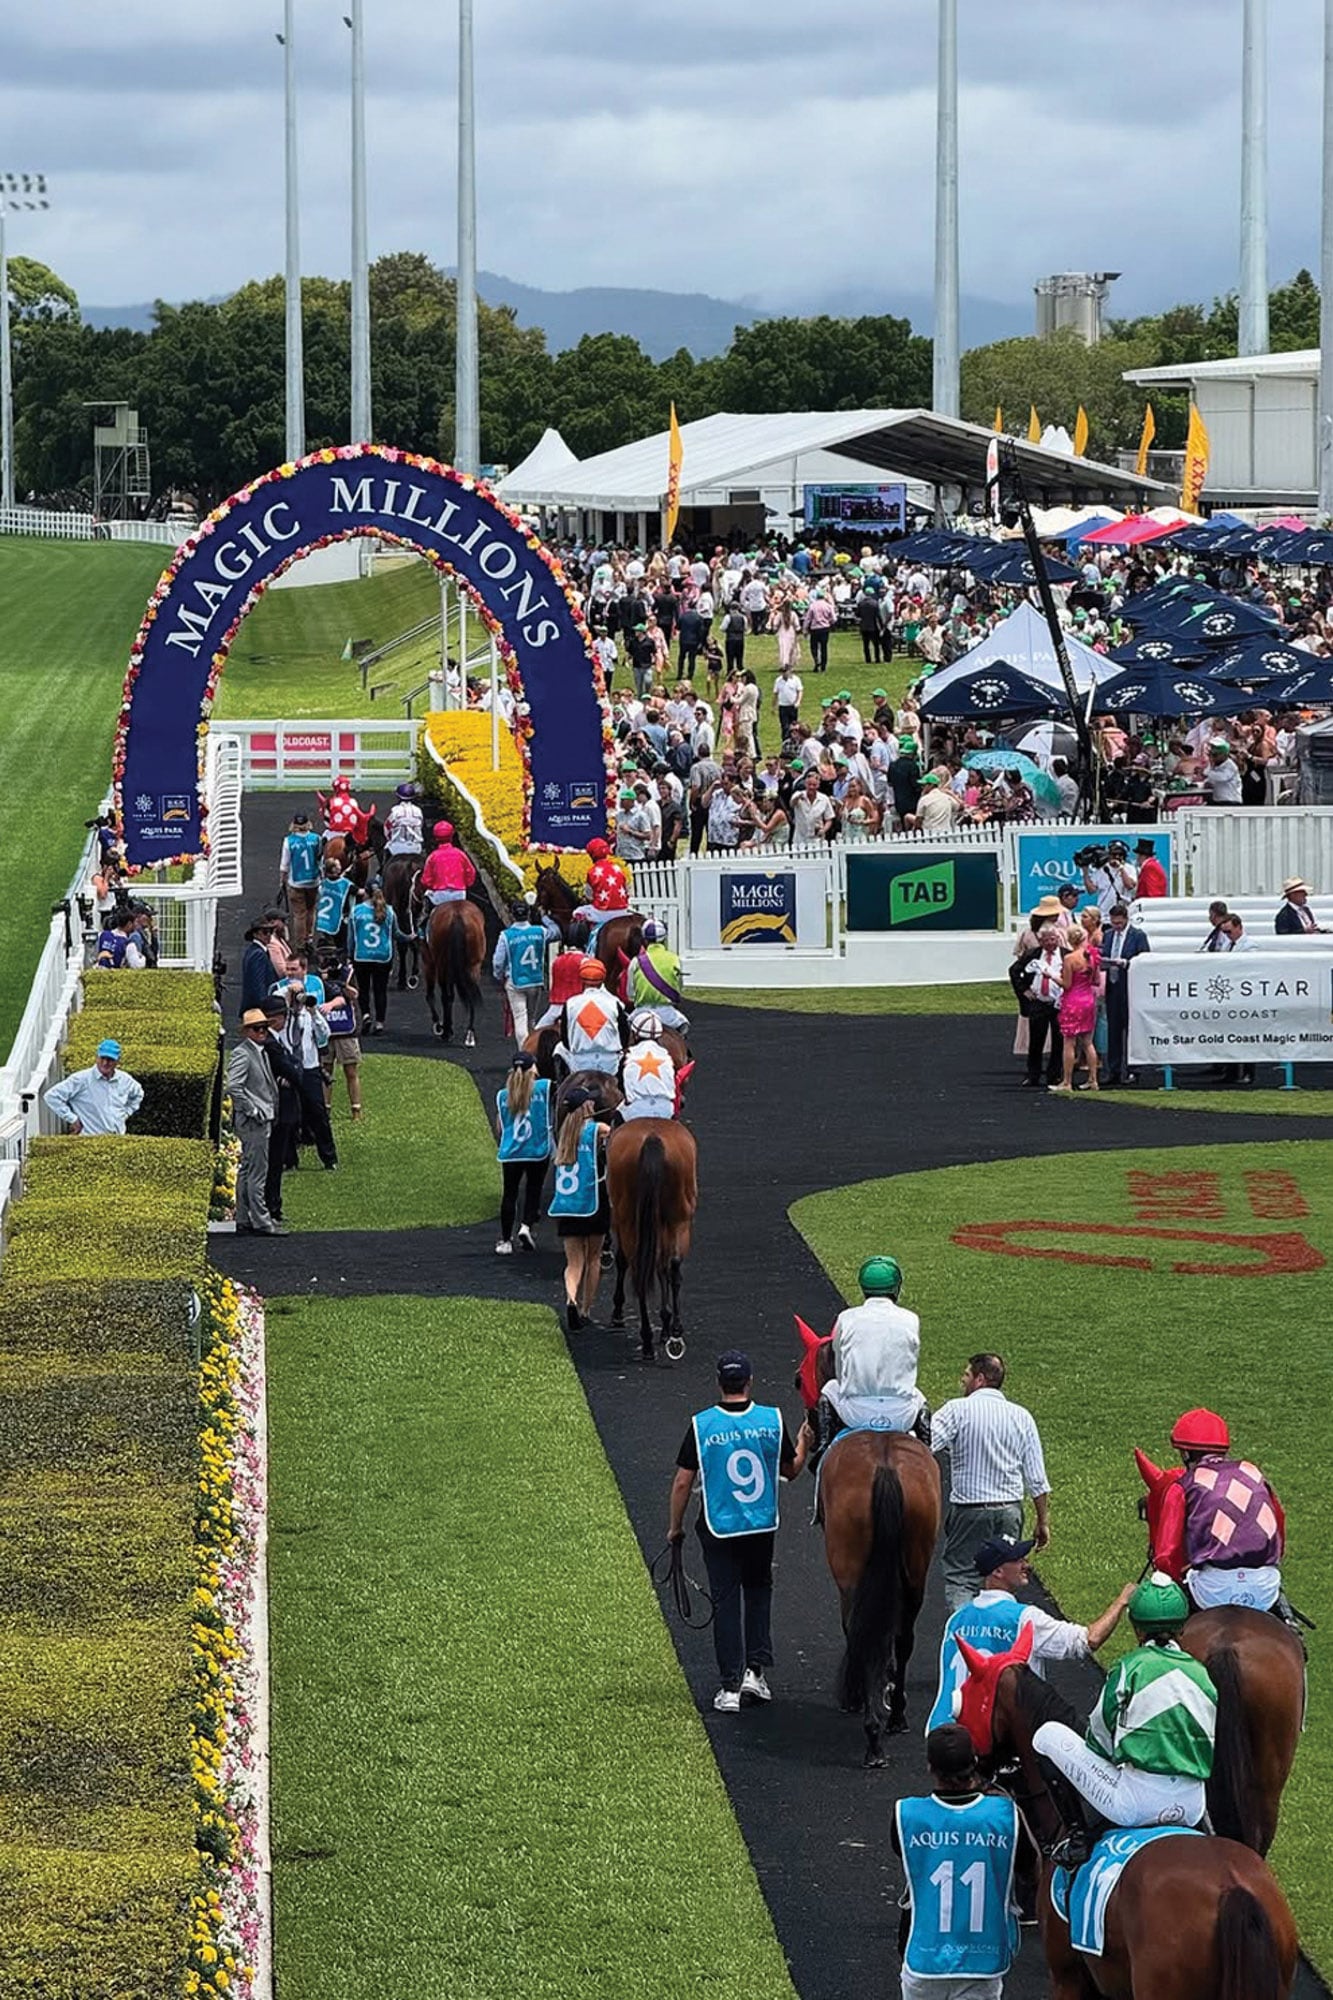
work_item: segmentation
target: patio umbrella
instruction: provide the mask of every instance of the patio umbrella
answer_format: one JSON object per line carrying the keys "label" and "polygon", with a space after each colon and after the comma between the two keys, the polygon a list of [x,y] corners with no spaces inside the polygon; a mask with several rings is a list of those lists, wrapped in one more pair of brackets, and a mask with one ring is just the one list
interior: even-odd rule
{"label": "patio umbrella", "polygon": [[1324,566],[1333,565],[1333,534],[1313,534],[1305,543],[1298,559],[1302,564]]}
{"label": "patio umbrella", "polygon": [[[989,584],[1024,587],[1035,586],[1037,581],[1035,567],[1026,552],[993,544],[997,559],[989,559],[979,566],[974,560],[970,566],[979,578]],[[1067,563],[1048,557],[1046,563],[1048,579],[1053,584],[1075,583],[1078,579],[1078,571]]]}
{"label": "patio umbrella", "polygon": [[1059,808],[1061,795],[1056,781],[1029,756],[1014,749],[1002,748],[985,751],[970,752],[964,758],[964,766],[984,774],[1005,774],[1016,771],[1033,791],[1034,797],[1041,802]]}
{"label": "patio umbrella", "polygon": [[1058,718],[1024,726],[1011,732],[1011,739],[1015,749],[1034,760],[1044,769],[1048,770],[1056,757],[1063,758],[1072,767],[1079,754],[1078,737],[1072,725]]}
{"label": "patio umbrella", "polygon": [[1177,607],[1206,600],[1214,602],[1220,595],[1205,585],[1188,578],[1171,578],[1126,599],[1119,614],[1123,622],[1135,626],[1152,624],[1167,607]]}
{"label": "patio umbrella", "polygon": [[1263,688],[1262,705],[1270,709],[1290,706],[1333,705],[1333,661],[1306,655],[1307,665],[1299,674]]}
{"label": "patio umbrella", "polygon": [[1122,521],[1094,531],[1082,538],[1083,546],[1132,546],[1160,540],[1190,525],[1182,516],[1173,521],[1159,522],[1148,516],[1128,516]]}
{"label": "patio umbrella", "polygon": [[1165,633],[1210,645],[1234,643],[1247,637],[1275,638],[1279,635],[1273,620],[1256,606],[1219,594],[1163,607],[1151,621],[1149,632],[1159,634]]}
{"label": "patio umbrella", "polygon": [[1157,664],[1129,670],[1097,688],[1093,708],[1100,713],[1132,713],[1162,717],[1215,712],[1227,702],[1227,691],[1220,685],[1166,664]]}
{"label": "patio umbrella", "polygon": [[971,673],[954,677],[948,686],[935,695],[927,694],[920,704],[920,714],[928,720],[1000,718],[1017,719],[1058,713],[1065,706],[1063,693],[1037,682],[1006,661],[992,661]]}
{"label": "patio umbrella", "polygon": [[1279,679],[1289,679],[1309,670],[1314,655],[1276,640],[1254,637],[1227,648],[1218,656],[1209,655],[1205,676],[1211,680],[1265,686]]}
{"label": "patio umbrella", "polygon": [[1178,668],[1188,663],[1195,663],[1205,658],[1208,650],[1200,640],[1150,628],[1125,644],[1112,650],[1109,657],[1119,664],[1129,667],[1146,667],[1158,664],[1169,664]]}

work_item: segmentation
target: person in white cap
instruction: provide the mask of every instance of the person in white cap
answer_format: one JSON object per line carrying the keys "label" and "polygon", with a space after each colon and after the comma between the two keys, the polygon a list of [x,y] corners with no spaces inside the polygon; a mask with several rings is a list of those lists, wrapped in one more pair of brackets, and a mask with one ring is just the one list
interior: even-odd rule
{"label": "person in white cap", "polygon": [[1308,905],[1310,887],[1302,878],[1295,877],[1285,880],[1283,886],[1283,901],[1275,915],[1274,930],[1277,935],[1326,934],[1326,928],[1318,925]]}
{"label": "person in white cap", "polygon": [[74,1073],[55,1084],[45,1094],[45,1104],[58,1117],[69,1123],[72,1135],[98,1136],[125,1133],[127,1122],[140,1108],[144,1094],[142,1086],[132,1075],[120,1069],[121,1045],[109,1037],[98,1044],[94,1066]]}
{"label": "person in white cap", "polygon": [[662,1023],[656,1012],[640,1008],[631,1018],[630,1028],[632,1040],[624,1056],[621,1079],[625,1099],[619,1111],[623,1122],[646,1118],[670,1119],[676,1114],[676,1073],[672,1058],[661,1042]]}
{"label": "person in white cap", "polygon": [[1230,744],[1225,738],[1218,737],[1211,740],[1208,747],[1208,763],[1200,778],[1200,787],[1213,805],[1238,805],[1242,803],[1241,780],[1239,768],[1232,756]]}

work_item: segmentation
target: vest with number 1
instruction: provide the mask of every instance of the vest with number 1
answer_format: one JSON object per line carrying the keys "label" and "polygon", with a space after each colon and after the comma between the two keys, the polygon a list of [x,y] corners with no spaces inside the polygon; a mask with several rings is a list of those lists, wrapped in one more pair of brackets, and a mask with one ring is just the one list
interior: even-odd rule
{"label": "vest with number 1", "polygon": [[514,924],[505,929],[504,934],[507,944],[509,982],[517,989],[529,989],[539,987],[544,983],[546,935],[542,928],[536,925]]}
{"label": "vest with number 1", "polygon": [[549,1215],[558,1218],[590,1218],[596,1214],[600,1198],[599,1126],[594,1118],[588,1118],[580,1135],[576,1159],[572,1164],[556,1164],[553,1193],[548,1210]]}
{"label": "vest with number 1", "polygon": [[693,1427],[698,1454],[704,1523],[718,1539],[775,1531],[779,1522],[779,1476],[782,1440],[782,1418],[778,1408],[752,1404],[746,1409],[714,1406],[693,1416]]}
{"label": "vest with number 1", "polygon": [[940,1681],[935,1703],[926,1722],[926,1732],[953,1722],[956,1718],[952,1699],[960,1691],[967,1676],[966,1666],[957,1644],[959,1636],[977,1651],[991,1655],[1010,1651],[1018,1637],[1025,1607],[1017,1600],[1001,1601],[982,1606],[974,1602],[962,1607],[946,1621],[940,1650]]}
{"label": "vest with number 1", "polygon": [[288,856],[289,880],[292,886],[305,888],[314,886],[317,878],[320,846],[319,837],[313,832],[292,832],[285,837]]}
{"label": "vest with number 1", "polygon": [[1018,1824],[1016,1806],[1008,1797],[987,1793],[956,1805],[937,1796],[903,1799],[896,1806],[896,1822],[911,1902],[911,1924],[904,1960],[905,1969],[923,1979],[995,1979],[1006,1974],[1018,1949],[1018,1924],[1011,1907]]}
{"label": "vest with number 1", "polygon": [[497,1110],[501,1127],[497,1158],[500,1163],[535,1163],[549,1159],[552,1147],[550,1119],[550,1082],[544,1078],[534,1081],[528,1110],[516,1116],[509,1111],[507,1090],[502,1088],[497,1094]]}

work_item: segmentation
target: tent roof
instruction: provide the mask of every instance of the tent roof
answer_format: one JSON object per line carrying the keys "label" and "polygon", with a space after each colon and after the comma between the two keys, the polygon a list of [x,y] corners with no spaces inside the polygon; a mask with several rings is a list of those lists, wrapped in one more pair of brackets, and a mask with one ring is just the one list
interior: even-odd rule
{"label": "tent roof", "polygon": [[1261,378],[1318,378],[1321,357],[1318,348],[1227,358],[1200,362],[1184,362],[1127,371],[1122,379],[1136,384],[1183,385],[1199,380],[1249,380]]}
{"label": "tent roof", "polygon": [[[985,428],[919,409],[792,413],[768,415],[723,413],[682,425],[682,500],[687,506],[693,493],[755,483],[754,475],[766,467],[787,467],[804,452],[823,450],[881,469],[886,476],[979,488],[984,483],[986,451],[993,434]],[[529,504],[630,512],[656,512],[662,507],[667,480],[669,436],[664,432],[588,459],[553,476],[521,480],[512,472],[501,488],[506,499]],[[1018,441],[1013,441],[1019,463],[1034,492],[1067,495],[1077,501],[1099,497],[1165,496],[1167,488],[1117,468]]]}
{"label": "tent roof", "polygon": [[576,456],[555,428],[548,427],[538,442],[522,461],[507,474],[496,489],[501,498],[533,482],[559,476],[578,463]]}
{"label": "tent roof", "polygon": [[[1039,683],[1063,692],[1063,684],[1046,620],[1029,601],[1022,602],[974,648],[927,679],[921,693],[932,700],[958,680],[993,662],[1006,662]],[[1065,644],[1078,689],[1113,678],[1124,669],[1066,631]]]}

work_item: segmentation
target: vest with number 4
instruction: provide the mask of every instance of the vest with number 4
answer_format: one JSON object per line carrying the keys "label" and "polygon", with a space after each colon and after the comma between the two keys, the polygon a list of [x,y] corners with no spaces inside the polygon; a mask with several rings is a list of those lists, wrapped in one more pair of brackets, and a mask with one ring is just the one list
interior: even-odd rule
{"label": "vest with number 4", "polygon": [[1018,1831],[1018,1811],[1010,1798],[988,1793],[956,1804],[936,1796],[900,1799],[896,1808],[896,1822],[910,1899],[911,1923],[904,1959],[905,1969],[923,1979],[996,1979],[1007,1973],[1019,1947],[1018,1920],[1011,1907]]}
{"label": "vest with number 4", "polygon": [[600,1199],[601,1163],[599,1148],[600,1128],[595,1119],[589,1118],[581,1132],[575,1162],[568,1164],[558,1164],[555,1168],[553,1193],[547,1213],[556,1218],[589,1218],[596,1214]]}
{"label": "vest with number 4", "polygon": [[373,904],[366,903],[354,906],[350,917],[353,945],[353,958],[364,963],[388,963],[392,961],[395,923],[393,912],[386,907],[385,921],[381,922],[376,918]]}
{"label": "vest with number 4", "polygon": [[996,1654],[1010,1651],[1017,1640],[1025,1606],[1014,1600],[997,1602],[983,1606],[973,1603],[963,1606],[947,1620],[942,1639],[940,1657],[940,1683],[935,1703],[926,1722],[926,1733],[955,1721],[954,1698],[961,1690],[967,1675],[966,1665],[957,1643],[959,1636],[981,1653]]}
{"label": "vest with number 4", "polygon": [[508,979],[516,989],[529,989],[539,987],[544,983],[546,937],[542,927],[534,925],[516,924],[505,928],[504,935],[507,945]]}
{"label": "vest with number 4", "polygon": [[782,1440],[782,1418],[778,1408],[752,1404],[746,1410],[716,1406],[694,1415],[693,1427],[698,1454],[703,1514],[707,1529],[719,1539],[776,1531],[779,1521],[779,1476]]}
{"label": "vest with number 4", "polygon": [[343,925],[352,884],[348,877],[322,881],[317,894],[315,924],[316,931],[329,935],[336,933]]}
{"label": "vest with number 4", "polygon": [[313,886],[317,880],[320,842],[318,836],[312,832],[298,833],[292,832],[285,837],[288,857],[288,873],[291,886],[305,888]]}
{"label": "vest with number 4", "polygon": [[536,1079],[527,1111],[516,1115],[509,1110],[507,1090],[501,1089],[497,1094],[497,1111],[501,1128],[497,1158],[500,1163],[533,1163],[549,1159],[552,1146],[550,1119],[550,1082],[545,1079]]}

